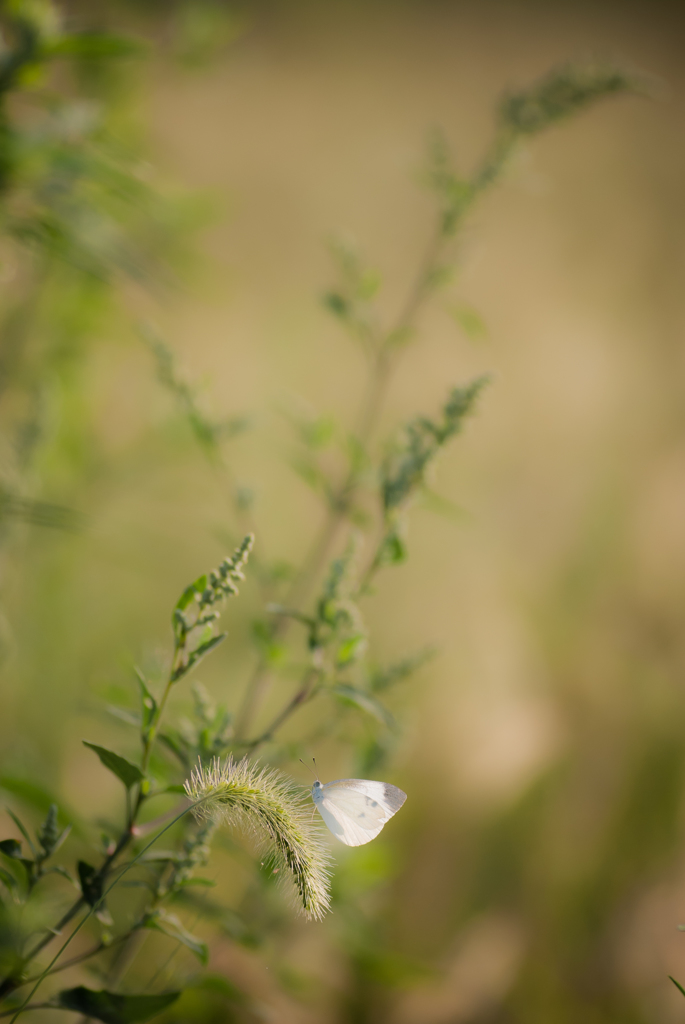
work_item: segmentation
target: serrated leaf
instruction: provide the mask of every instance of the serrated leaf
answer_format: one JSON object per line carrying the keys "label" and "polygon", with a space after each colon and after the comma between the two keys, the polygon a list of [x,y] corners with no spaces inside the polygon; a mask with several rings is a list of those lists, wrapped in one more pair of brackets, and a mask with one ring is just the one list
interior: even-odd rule
{"label": "serrated leaf", "polygon": [[180,992],[175,992],[158,995],[122,995],[109,992],[105,990],[97,991],[91,990],[83,986],[59,992],[56,1001],[57,1006],[109,1024],[141,1024],[160,1013],[178,999]]}
{"label": "serrated leaf", "polygon": [[394,719],[388,710],[371,694],[346,684],[339,684],[332,687],[331,691],[340,698],[355,705],[378,720],[382,724],[389,728],[394,727]]}
{"label": "serrated leaf", "polygon": [[6,840],[0,841],[0,852],[13,859],[21,859],[21,843],[15,839],[8,839]]}
{"label": "serrated leaf", "polygon": [[162,911],[158,911],[148,917],[144,925],[146,928],[159,931],[177,940],[190,949],[203,965],[207,964],[209,956],[208,945],[194,936],[184,928],[179,919],[175,916]]}
{"label": "serrated leaf", "polygon": [[102,897],[103,889],[103,882],[102,877],[99,877],[96,869],[85,861],[79,860],[77,864],[77,868],[80,885],[84,900],[92,907],[96,905]]}
{"label": "serrated leaf", "polygon": [[144,776],[140,769],[119,755],[93,743],[83,740],[83,744],[95,752],[103,765],[120,779],[127,789],[143,781]]}

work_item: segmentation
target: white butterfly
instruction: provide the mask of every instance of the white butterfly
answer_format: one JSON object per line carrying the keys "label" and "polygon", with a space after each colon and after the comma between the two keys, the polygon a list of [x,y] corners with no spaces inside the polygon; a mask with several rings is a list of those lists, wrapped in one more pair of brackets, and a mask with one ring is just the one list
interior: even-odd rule
{"label": "white butterfly", "polygon": [[384,782],[355,779],[342,779],[323,784],[317,778],[312,787],[312,798],[327,827],[338,840],[349,846],[359,846],[367,843],[378,835],[387,821],[397,812],[406,800],[406,794],[400,789]]}

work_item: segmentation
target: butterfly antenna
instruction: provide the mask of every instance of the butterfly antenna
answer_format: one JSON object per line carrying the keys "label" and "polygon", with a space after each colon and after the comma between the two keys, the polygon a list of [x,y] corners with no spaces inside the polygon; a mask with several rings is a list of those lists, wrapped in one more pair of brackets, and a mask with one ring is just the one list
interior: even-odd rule
{"label": "butterfly antenna", "polygon": [[[318,782],[318,774],[307,764],[300,758],[300,763],[302,763],[314,776],[317,780]],[[312,758],[312,759],[316,768],[316,763],[314,758]]]}

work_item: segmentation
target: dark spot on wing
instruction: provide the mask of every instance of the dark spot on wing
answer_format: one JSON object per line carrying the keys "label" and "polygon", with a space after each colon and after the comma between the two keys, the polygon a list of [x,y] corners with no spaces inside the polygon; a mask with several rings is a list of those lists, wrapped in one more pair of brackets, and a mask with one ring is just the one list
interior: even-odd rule
{"label": "dark spot on wing", "polygon": [[385,799],[394,814],[402,806],[406,799],[406,794],[399,788],[387,783],[384,786],[384,795]]}

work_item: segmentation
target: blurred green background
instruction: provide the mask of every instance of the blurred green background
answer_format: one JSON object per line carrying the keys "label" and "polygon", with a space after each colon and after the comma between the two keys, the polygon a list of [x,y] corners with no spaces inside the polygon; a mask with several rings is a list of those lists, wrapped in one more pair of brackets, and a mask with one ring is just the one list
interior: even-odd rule
{"label": "blurred green background", "polygon": [[[168,647],[168,612],[185,584],[223,557],[235,534],[225,475],[211,468],[157,374],[136,324],[150,321],[171,346],[203,409],[218,420],[247,416],[250,427],[225,448],[233,477],[255,493],[256,552],[297,563],[323,513],[292,471],[286,413],[329,415],[348,428],[363,378],[363,359],[319,301],[333,276],[325,239],[338,228],[351,234],[383,277],[380,305],[389,315],[400,305],[429,234],[434,204],[419,182],[428,131],[441,125],[461,167],[471,168],[487,144],[497,97],[573,57],[606,57],[655,76],[655,99],[618,97],[553,130],[518,153],[503,181],[477,208],[460,242],[456,280],[421,317],[420,338],[406,353],[382,420],[384,431],[440,404],[448,388],[487,370],[494,378],[466,432],[442,458],[433,488],[446,502],[421,501],[412,514],[407,566],[387,570],[367,608],[375,652],[385,662],[434,643],[440,653],[392,698],[402,732],[382,773],[409,793],[406,808],[369,848],[336,851],[337,911],[321,925],[283,916],[259,950],[222,934],[212,939],[211,967],[248,993],[243,1009],[181,1008],[168,1019],[407,1024],[543,1024],[677,1022],[685,1004],[666,976],[685,979],[685,861],[683,856],[685,673],[685,303],[685,76],[682,17],[672,5],[600,2],[329,2],[321,4],[63,4],[69,18],[147,40],[149,52],[97,87],[114,97],[114,136],[137,137],[152,168],[140,181],[174,207],[150,247],[165,258],[160,276],[118,267],[111,290],[50,277],[50,297],[25,332],[34,353],[17,378],[7,372],[14,333],[3,328],[2,461],[4,484],[81,514],[82,529],[47,529],[6,518],[2,526],[1,772],[45,785],[82,814],[96,816],[119,798],[79,740],[123,742],[121,727],[101,713],[101,701],[130,686],[132,662],[156,663]],[[259,600],[251,582],[227,613],[230,638],[199,677],[216,698],[237,705],[251,660],[250,627]],[[30,298],[35,282],[10,253],[0,268],[4,324],[23,289]],[[353,749],[344,739],[312,749],[325,780],[355,772]],[[210,865],[226,903],[238,900],[247,882],[221,850]],[[30,461],[20,466],[16,432],[21,424],[38,434]],[[485,329],[464,333],[454,307],[477,309]],[[129,196],[133,222],[153,200]],[[276,689],[263,713],[265,722],[285,697]],[[304,769],[294,760],[282,766],[307,785]]]}

